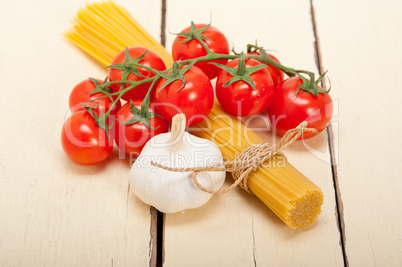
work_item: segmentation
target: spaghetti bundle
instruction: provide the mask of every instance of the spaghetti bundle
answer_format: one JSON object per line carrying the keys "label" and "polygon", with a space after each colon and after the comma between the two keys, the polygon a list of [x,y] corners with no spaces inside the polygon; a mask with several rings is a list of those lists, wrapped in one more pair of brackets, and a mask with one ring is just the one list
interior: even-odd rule
{"label": "spaghetti bundle", "polygon": [[63,35],[69,40],[97,61],[104,66],[108,66],[116,55],[126,47],[135,46],[143,46],[148,48],[158,54],[162,59],[167,67],[171,67],[173,60],[171,56],[160,43],[155,40],[125,9],[117,5],[112,1],[90,4],[78,11],[77,17],[73,19],[73,26]]}
{"label": "spaghetti bundle", "polygon": [[[115,55],[128,46],[143,46],[148,48],[161,56],[169,68],[172,64],[172,58],[166,50],[142,28],[134,18],[123,8],[110,1],[107,2],[87,5],[86,9],[80,9],[72,27],[64,35],[72,42],[104,66],[109,65]],[[323,195],[321,190],[289,163],[283,156],[275,155],[267,164],[250,173],[248,179],[248,188],[285,223],[292,228],[301,228],[314,223],[320,213],[323,202]],[[216,143],[227,160],[233,160],[244,150],[254,143],[261,143],[265,142],[260,137],[239,120],[223,111],[219,104],[215,104],[207,119],[195,126],[192,130],[192,134],[208,139]]]}
{"label": "spaghetti bundle", "polygon": [[[321,190],[286,160],[286,158],[280,155],[275,155],[271,160],[261,167],[249,174],[247,181],[247,185],[250,191],[255,195],[279,217],[284,222],[291,228],[301,228],[309,225],[315,222],[321,211],[321,207],[323,203],[323,195]],[[226,159],[232,161],[243,151],[251,145],[266,142],[243,123],[235,117],[224,112],[224,111],[217,102],[213,108],[207,119],[196,125],[198,129],[194,129],[192,133],[202,138],[209,139],[217,144]]]}

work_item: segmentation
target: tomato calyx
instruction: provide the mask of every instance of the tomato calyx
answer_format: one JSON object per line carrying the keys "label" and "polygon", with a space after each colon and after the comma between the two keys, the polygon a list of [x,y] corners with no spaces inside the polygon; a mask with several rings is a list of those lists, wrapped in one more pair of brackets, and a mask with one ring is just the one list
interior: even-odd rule
{"label": "tomato calyx", "polygon": [[146,95],[141,104],[141,108],[139,109],[135,107],[133,102],[130,98],[130,111],[133,113],[134,117],[132,118],[127,122],[125,122],[118,120],[121,123],[126,126],[134,124],[140,122],[147,126],[150,129],[154,130],[160,127],[153,128],[150,124],[149,120],[156,117],[161,117],[161,116],[157,114],[150,111],[149,110],[150,100],[150,96],[152,89],[156,82],[160,77],[155,76],[153,81]]}
{"label": "tomato calyx", "polygon": [[113,121],[111,125],[108,125],[106,122],[107,118],[108,119],[110,112],[104,113],[102,110],[99,116],[98,115],[94,110],[98,107],[97,106],[93,107],[91,107],[83,103],[80,104],[85,108],[85,109],[94,119],[99,128],[103,129],[106,133],[108,138],[108,140],[110,140],[110,136],[109,131],[113,126]]}
{"label": "tomato calyx", "polygon": [[[328,94],[329,93],[331,89],[331,84],[329,89],[328,90],[324,90],[319,88],[319,84],[325,76],[327,72],[327,71],[320,75],[317,80],[314,81],[314,73],[299,70],[299,73],[295,76],[298,76],[304,82],[300,85],[299,85],[295,95],[302,89],[302,90],[310,93],[315,96],[316,96],[320,93],[324,94]],[[310,79],[308,79],[302,75],[300,73],[304,73],[308,75]]]}
{"label": "tomato calyx", "polygon": [[179,44],[183,44],[188,42],[194,39],[198,40],[198,41],[202,40],[206,40],[210,41],[211,40],[202,34],[205,30],[209,28],[211,24],[211,22],[205,26],[199,29],[197,28],[195,23],[192,20],[189,32],[177,33],[173,35],[175,35],[182,36],[180,37],[187,38]]}
{"label": "tomato calyx", "polygon": [[140,122],[147,126],[149,128],[154,130],[155,129],[159,128],[159,126],[155,128],[153,128],[150,124],[149,120],[155,117],[162,117],[159,115],[154,113],[149,111],[150,110],[144,110],[141,106],[141,109],[136,108],[133,102],[130,98],[130,111],[133,113],[134,117],[130,119],[130,120],[126,122],[118,120],[121,123],[126,126],[134,124]]}
{"label": "tomato calyx", "polygon": [[186,38],[183,42],[180,42],[180,44],[184,44],[194,39],[198,41],[205,50],[207,52],[207,56],[211,55],[215,55],[215,54],[208,46],[204,41],[204,40],[212,42],[209,38],[203,35],[203,32],[207,30],[210,26],[211,22],[205,26],[199,29],[197,28],[196,24],[192,21],[191,20],[191,25],[189,31],[189,32],[176,33],[175,35],[177,35],[181,37]]}
{"label": "tomato calyx", "polygon": [[95,89],[90,92],[89,95],[92,95],[96,93],[104,93],[106,95],[110,94],[112,91],[111,89],[107,87],[107,84],[108,78],[107,76],[101,85],[98,80],[90,77],[89,80],[92,81],[95,86]]}
{"label": "tomato calyx", "polygon": [[158,90],[157,93],[170,84],[179,79],[182,83],[180,87],[176,90],[178,91],[183,88],[186,82],[184,75],[197,61],[198,60],[193,60],[191,63],[182,68],[180,68],[180,64],[178,62],[174,62],[171,71],[171,73],[159,73],[159,76],[165,79],[167,79],[166,80]]}
{"label": "tomato calyx", "polygon": [[108,87],[108,78],[107,76],[101,85],[98,80],[90,77],[91,78],[87,78],[93,82],[96,88],[88,94],[91,95],[98,93],[102,93],[106,95],[105,96],[93,99],[88,102],[93,102],[102,98],[107,97],[113,102],[114,102],[114,100],[111,94],[112,92],[113,91],[109,88]]}
{"label": "tomato calyx", "polygon": [[[138,69],[139,63],[145,56],[148,51],[148,50],[145,52],[140,56],[134,59],[133,60],[128,50],[128,46],[125,49],[125,54],[124,63],[120,63],[112,65],[107,66],[106,68],[110,68],[119,70],[123,71],[122,77],[121,81],[127,80],[129,74],[132,73],[140,77],[145,77],[140,73]],[[125,83],[121,83],[120,88],[121,90],[125,85]],[[142,64],[141,67],[143,67]]]}
{"label": "tomato calyx", "polygon": [[229,81],[223,84],[223,87],[226,87],[233,83],[240,81],[244,81],[245,82],[251,86],[255,92],[257,92],[254,81],[251,79],[250,75],[264,68],[266,68],[266,65],[262,64],[256,66],[250,67],[246,67],[245,61],[246,59],[243,53],[241,53],[239,59],[238,67],[234,68],[224,65],[216,63],[210,63],[216,66],[229,73],[232,77]]}

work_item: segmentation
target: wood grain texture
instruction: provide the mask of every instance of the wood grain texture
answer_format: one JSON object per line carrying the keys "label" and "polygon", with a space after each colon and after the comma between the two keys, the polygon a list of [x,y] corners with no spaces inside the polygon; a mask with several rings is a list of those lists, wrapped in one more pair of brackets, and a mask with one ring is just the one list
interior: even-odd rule
{"label": "wood grain texture", "polygon": [[[1,82],[0,112],[1,116],[0,137],[0,266],[148,266],[150,262],[150,208],[128,192],[129,161],[119,159],[116,149],[106,162],[93,167],[80,166],[71,162],[63,153],[60,142],[60,133],[68,108],[69,93],[75,84],[88,77],[105,78],[106,71],[61,36],[80,7],[86,5],[85,1],[42,1],[0,1],[0,34],[2,38],[0,45],[0,77]],[[148,1],[139,8],[137,3],[122,0],[116,2],[127,7],[149,32],[157,37],[160,33],[160,1]]]}
{"label": "wood grain texture", "polygon": [[[165,266],[172,266],[246,266],[341,266],[343,261],[338,228],[335,213],[335,201],[327,137],[325,132],[312,140],[295,144],[285,152],[290,162],[314,182],[323,190],[325,197],[323,211],[317,222],[311,227],[300,230],[290,229],[278,219],[256,198],[238,189],[223,195],[214,196],[205,206],[195,210],[189,210],[182,213],[166,215],[165,234]],[[212,18],[213,25],[222,31],[234,46],[236,51],[244,50],[247,43],[253,43],[257,37],[259,44],[266,48],[279,51],[275,54],[286,65],[316,71],[314,38],[311,21],[309,1],[288,1],[284,2],[258,1],[250,1],[245,5],[238,6],[232,1],[203,1],[203,5],[196,5],[191,1],[167,0],[167,26],[169,31],[178,32],[188,25],[192,19],[196,23],[208,22]],[[278,141],[278,137],[267,133],[267,120],[257,119],[250,123],[265,140],[274,143]],[[167,34],[167,48],[171,47],[174,37]],[[226,185],[232,182],[228,179]]]}
{"label": "wood grain texture", "polygon": [[[67,111],[69,92],[75,84],[89,76],[103,78],[107,73],[98,64],[61,37],[61,33],[70,25],[69,21],[86,1],[57,1],[43,0],[24,2],[0,1],[0,81],[0,112],[2,120],[0,129],[0,266],[147,266],[156,264],[155,214],[131,193],[128,186],[129,161],[119,160],[116,149],[108,161],[95,167],[78,166],[67,159],[60,146],[60,133]],[[334,150],[344,214],[346,255],[351,266],[402,266],[402,210],[400,206],[402,186],[400,176],[402,170],[399,152],[401,146],[399,116],[402,111],[399,101],[402,95],[398,72],[402,67],[402,39],[396,32],[402,25],[399,12],[402,8],[400,1],[335,1],[323,0],[314,2],[323,69],[328,69],[332,84],[335,113],[332,123]],[[326,132],[305,143],[299,142],[285,151],[289,161],[321,188],[325,196],[322,215],[312,227],[300,230],[289,229],[257,199],[238,189],[223,195],[214,196],[204,207],[166,216],[164,234],[164,261],[166,266],[343,266],[327,138]],[[192,21],[208,22],[212,16],[213,25],[223,31],[238,51],[257,38],[260,45],[279,51],[275,54],[285,65],[317,71],[309,1],[248,1],[246,6],[243,2],[205,0],[199,7],[195,1],[167,0],[166,26],[168,31],[178,32]],[[161,1],[139,1],[115,0],[125,6],[146,29],[158,39],[161,27]],[[268,134],[265,123],[262,119],[251,122],[265,140],[275,143],[279,138]],[[174,38],[167,31],[166,43],[169,50]]]}
{"label": "wood grain texture", "polygon": [[313,1],[316,11],[318,32],[320,37],[323,68],[329,69],[333,90],[332,97],[339,100],[339,114],[336,119],[338,125],[334,129],[336,148],[338,155],[338,179],[344,205],[345,241],[347,258],[351,266],[402,266],[402,223],[401,192],[402,188],[401,175],[402,170],[400,152],[402,145],[400,134],[402,129],[400,116],[402,109],[400,104],[402,83],[399,77],[399,72],[402,68],[402,37],[395,32],[402,27],[402,20],[400,16],[402,5],[400,1],[325,1]]}

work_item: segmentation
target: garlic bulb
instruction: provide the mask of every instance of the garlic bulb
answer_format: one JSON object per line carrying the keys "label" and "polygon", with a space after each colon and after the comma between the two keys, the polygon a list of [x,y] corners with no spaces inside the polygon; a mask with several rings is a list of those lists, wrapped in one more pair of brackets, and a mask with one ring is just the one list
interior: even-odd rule
{"label": "garlic bulb", "polygon": [[[151,165],[151,161],[173,168],[202,167],[208,166],[222,162],[223,158],[221,153],[217,146],[211,141],[197,137],[185,132],[186,119],[184,114],[177,114],[172,121],[172,129],[170,133],[160,134],[155,136],[146,144],[141,153],[133,165],[130,172],[130,185],[136,195],[145,203],[155,207],[160,211],[166,213],[173,213],[202,206],[211,198],[212,194],[203,191],[194,184],[191,178],[192,172],[174,172],[165,170]],[[199,183],[203,186],[211,190],[218,190],[222,185],[225,178],[225,172],[200,172],[197,176]]]}

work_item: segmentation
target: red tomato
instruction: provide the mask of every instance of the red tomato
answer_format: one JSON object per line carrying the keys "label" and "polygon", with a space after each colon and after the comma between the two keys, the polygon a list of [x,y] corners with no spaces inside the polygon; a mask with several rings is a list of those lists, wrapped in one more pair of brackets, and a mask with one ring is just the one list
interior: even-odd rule
{"label": "red tomato", "polygon": [[[226,87],[222,86],[234,77],[223,69],[218,76],[216,86],[216,96],[223,109],[230,114],[242,117],[249,117],[260,113],[266,109],[272,101],[274,94],[274,89],[273,82],[267,68],[263,68],[251,74],[250,77],[255,85],[255,90],[247,83],[243,81],[239,81],[232,83]],[[255,59],[247,59],[245,62],[247,68],[262,64]],[[229,67],[236,68],[240,62],[236,58],[225,65]]]}
{"label": "red tomato", "polygon": [[[284,80],[284,73],[280,70],[268,64],[264,63],[265,64],[268,66],[268,70],[274,83],[274,87],[275,87]],[[268,53],[269,57],[275,61],[279,63],[281,62],[276,58],[276,57],[271,54]],[[261,53],[259,52],[256,52],[252,53],[248,53],[251,55],[261,55]]]}
{"label": "red tomato", "polygon": [[[182,43],[187,39],[181,36],[177,36],[174,41],[172,48],[172,54],[174,61],[181,60],[185,60],[203,56],[207,54],[206,50],[203,47],[196,39],[191,40],[185,43]],[[224,54],[229,54],[229,45],[227,39],[216,27],[210,26],[201,34],[209,39],[203,40],[211,51],[215,53]],[[224,59],[219,60],[200,62],[194,65],[198,67],[211,79],[215,78],[218,74],[220,70],[219,68],[207,63],[209,62],[213,62],[221,64],[226,64],[228,60]],[[203,28],[207,24],[196,24],[197,29]],[[191,25],[180,32],[185,33],[190,31]]]}
{"label": "red tomato", "polygon": [[[160,71],[167,69],[165,65],[161,58],[155,53],[147,48],[137,46],[128,48],[129,53],[132,59],[136,59],[148,51],[143,59],[138,63],[140,64],[154,69]],[[131,99],[143,99],[145,96],[151,84],[152,83],[145,83],[134,88],[122,96],[122,99],[129,101]],[[142,68],[138,68],[139,73],[144,77],[138,76],[132,73],[129,74],[126,80],[136,81],[140,81],[152,77],[156,74],[146,69]],[[119,81],[122,79],[123,71],[117,69],[109,68],[109,81]],[[117,64],[125,62],[125,50],[123,50],[112,61],[111,65]],[[111,88],[113,92],[117,92],[120,90],[121,84],[112,84]],[[128,84],[123,87],[126,88],[130,85]]]}
{"label": "red tomato", "polygon": [[[102,93],[89,94],[97,88],[94,83],[90,79],[86,79],[75,86],[70,94],[69,101],[69,106],[72,112],[75,112],[79,110],[85,110],[81,103],[83,103],[91,107],[96,107],[95,111],[99,116],[101,112],[106,113],[110,108],[113,102],[109,97],[99,98],[106,95]],[[120,109],[121,105],[120,100],[119,100],[114,107],[111,113],[113,115]],[[101,84],[104,83],[100,80],[97,81]],[[93,99],[95,101],[88,102]],[[95,100],[97,98],[101,99]]]}
{"label": "red tomato", "polygon": [[[289,129],[292,129],[299,125],[302,121],[308,121],[308,128],[315,128],[320,132],[324,130],[330,121],[333,113],[333,105],[332,100],[329,94],[320,93],[316,96],[301,89],[296,95],[297,87],[303,83],[299,77],[292,77],[285,80],[277,86],[274,98],[272,104],[268,107],[268,112],[272,126],[276,129],[276,132],[283,136]],[[318,133],[305,132],[299,139],[308,139],[318,134]]]}
{"label": "red tomato", "polygon": [[61,141],[63,149],[68,157],[75,162],[84,165],[92,165],[97,164],[103,161],[111,154],[113,147],[113,138],[108,139],[107,133],[103,129],[99,128],[94,119],[86,110],[81,110],[72,114],[64,123],[61,135]]}
{"label": "red tomato", "polygon": [[[149,120],[150,125],[153,129],[150,128],[140,121],[130,125],[126,125],[120,122],[124,122],[126,123],[131,120],[135,116],[131,110],[131,104],[132,103],[128,102],[117,112],[116,116],[114,138],[117,145],[120,149],[122,151],[129,155],[136,157],[140,154],[142,150],[145,145],[152,137],[161,133],[167,133],[169,126],[168,122],[161,117],[154,117]],[[136,108],[141,109],[141,104],[143,100],[134,100],[133,103]],[[152,103],[150,104],[149,112],[155,113],[155,109]]]}
{"label": "red tomato", "polygon": [[182,81],[178,80],[171,83],[159,91],[166,79],[161,78],[155,91],[155,104],[159,112],[167,121],[171,123],[173,116],[179,113],[185,113],[187,121],[187,126],[192,126],[202,121],[208,115],[212,108],[214,100],[214,94],[212,85],[208,77],[198,67],[192,66],[184,75],[186,81],[183,87],[179,90],[182,85]]}

